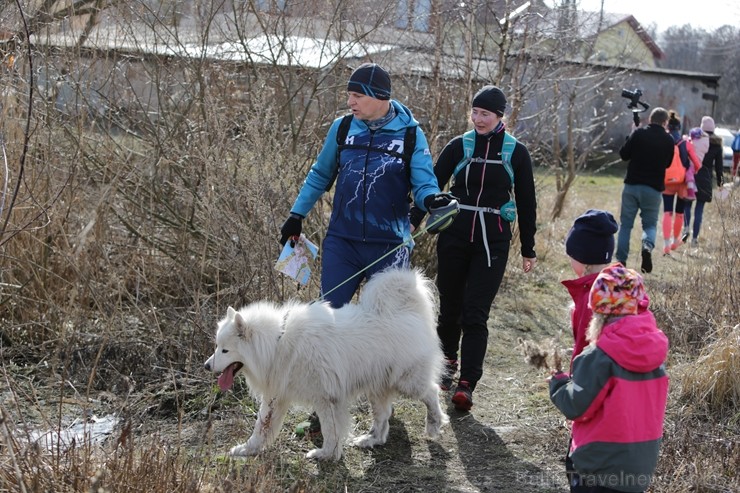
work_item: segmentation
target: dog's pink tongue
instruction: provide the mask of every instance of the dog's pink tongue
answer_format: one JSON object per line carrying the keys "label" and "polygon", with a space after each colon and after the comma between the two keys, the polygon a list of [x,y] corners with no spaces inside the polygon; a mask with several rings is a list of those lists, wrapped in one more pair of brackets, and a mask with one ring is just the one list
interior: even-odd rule
{"label": "dog's pink tongue", "polygon": [[225,391],[229,390],[232,386],[234,381],[234,366],[229,366],[221,374],[218,379],[218,384],[221,390]]}

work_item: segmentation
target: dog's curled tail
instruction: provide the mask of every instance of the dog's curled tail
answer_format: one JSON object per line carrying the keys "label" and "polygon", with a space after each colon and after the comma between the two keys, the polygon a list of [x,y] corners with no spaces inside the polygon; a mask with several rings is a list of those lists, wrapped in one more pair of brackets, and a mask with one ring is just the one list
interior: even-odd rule
{"label": "dog's curled tail", "polygon": [[421,313],[427,312],[436,319],[437,310],[436,295],[436,288],[433,283],[418,270],[414,269],[389,268],[373,276],[368,282],[361,293],[359,303],[369,311],[381,314],[389,314],[410,312]]}

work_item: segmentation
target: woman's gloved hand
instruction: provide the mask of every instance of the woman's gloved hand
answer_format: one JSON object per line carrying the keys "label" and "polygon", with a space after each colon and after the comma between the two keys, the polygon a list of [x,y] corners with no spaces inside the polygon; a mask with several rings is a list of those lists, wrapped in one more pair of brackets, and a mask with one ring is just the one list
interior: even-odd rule
{"label": "woman's gloved hand", "polygon": [[424,198],[424,205],[428,212],[432,212],[432,209],[436,209],[444,207],[450,204],[454,200],[458,199],[448,192],[443,192],[432,195],[430,195]]}
{"label": "woman's gloved hand", "polygon": [[430,215],[426,223],[426,231],[431,234],[436,234],[450,226],[454,220],[459,211],[459,207],[458,198],[447,192],[427,196],[424,200],[424,206],[429,210]]}

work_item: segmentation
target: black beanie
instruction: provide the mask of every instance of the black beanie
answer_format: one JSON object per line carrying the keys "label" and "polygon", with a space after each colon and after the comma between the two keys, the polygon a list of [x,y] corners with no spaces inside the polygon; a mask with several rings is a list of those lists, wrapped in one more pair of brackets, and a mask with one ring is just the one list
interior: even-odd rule
{"label": "black beanie", "polygon": [[380,100],[389,100],[391,95],[391,82],[389,74],[382,68],[378,65],[373,63],[364,63],[354,70],[350,77],[346,90],[367,95]]}
{"label": "black beanie", "polygon": [[610,263],[612,258],[615,245],[614,235],[618,230],[618,225],[612,214],[606,211],[590,209],[576,219],[566,238],[565,247],[568,256],[585,265],[597,265]]}
{"label": "black beanie", "polygon": [[506,98],[503,92],[497,87],[491,85],[487,85],[480,89],[475,95],[472,103],[472,107],[478,107],[493,112],[502,117],[506,108]]}

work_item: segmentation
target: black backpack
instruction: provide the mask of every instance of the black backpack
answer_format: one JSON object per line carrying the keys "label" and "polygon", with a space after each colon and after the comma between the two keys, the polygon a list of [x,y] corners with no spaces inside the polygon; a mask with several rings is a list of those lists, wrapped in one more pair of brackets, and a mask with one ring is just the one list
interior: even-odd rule
{"label": "black backpack", "polygon": [[405,132],[404,139],[403,153],[390,150],[383,150],[364,145],[346,144],[345,142],[353,117],[352,113],[343,117],[338,128],[336,137],[337,147],[336,164],[333,175],[326,188],[326,192],[331,189],[338,175],[341,151],[345,149],[356,149],[373,150],[391,155],[402,159],[406,165],[406,170],[410,184],[410,166],[411,160],[416,143],[416,126],[407,127]]}

